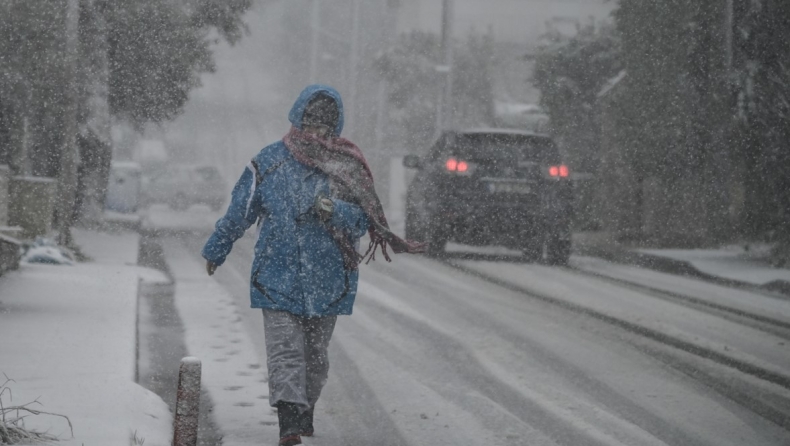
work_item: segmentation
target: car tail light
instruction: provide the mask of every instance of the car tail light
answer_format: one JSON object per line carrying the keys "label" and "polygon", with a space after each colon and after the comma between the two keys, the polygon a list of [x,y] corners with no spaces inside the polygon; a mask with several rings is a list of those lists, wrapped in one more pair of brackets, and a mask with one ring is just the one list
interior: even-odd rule
{"label": "car tail light", "polygon": [[445,163],[445,167],[447,172],[463,176],[468,176],[472,174],[475,168],[474,163],[454,158],[449,158]]}
{"label": "car tail light", "polygon": [[569,170],[568,166],[564,165],[559,165],[555,166],[549,166],[549,175],[552,177],[560,177],[565,178],[569,176]]}

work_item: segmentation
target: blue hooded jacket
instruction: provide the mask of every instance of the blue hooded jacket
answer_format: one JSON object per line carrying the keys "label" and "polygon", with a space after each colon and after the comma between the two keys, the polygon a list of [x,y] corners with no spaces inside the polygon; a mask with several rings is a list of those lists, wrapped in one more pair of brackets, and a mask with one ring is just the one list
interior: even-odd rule
{"label": "blue hooded jacket", "polygon": [[[293,314],[308,317],[351,314],[358,284],[358,271],[345,270],[341,253],[325,225],[331,225],[344,231],[355,246],[368,228],[368,218],[359,206],[331,196],[330,178],[320,170],[307,166],[296,160],[281,140],[264,148],[252,159],[233,189],[231,202],[225,215],[216,223],[215,230],[202,250],[202,257],[217,265],[222,265],[234,242],[240,238],[248,228],[257,222],[258,235],[255,245],[251,276],[251,307],[287,311]],[[289,113],[289,119],[294,126],[301,129],[305,108],[312,98],[320,94],[328,95],[336,101],[340,114],[334,134],[339,136],[343,127],[343,107],[339,93],[331,87],[320,85],[310,85],[302,92]],[[331,197],[334,202],[334,212],[327,224],[321,221],[312,209],[317,196]]]}

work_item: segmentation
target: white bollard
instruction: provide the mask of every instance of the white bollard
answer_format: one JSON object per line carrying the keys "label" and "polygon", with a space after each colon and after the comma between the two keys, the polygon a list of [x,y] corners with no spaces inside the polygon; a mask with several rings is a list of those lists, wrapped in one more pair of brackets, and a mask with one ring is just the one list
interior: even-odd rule
{"label": "white bollard", "polygon": [[198,358],[192,357],[186,357],[181,360],[179,375],[179,379],[175,414],[174,421],[174,433],[173,446],[195,446],[197,442],[197,437],[199,418],[200,390],[201,386],[201,362]]}

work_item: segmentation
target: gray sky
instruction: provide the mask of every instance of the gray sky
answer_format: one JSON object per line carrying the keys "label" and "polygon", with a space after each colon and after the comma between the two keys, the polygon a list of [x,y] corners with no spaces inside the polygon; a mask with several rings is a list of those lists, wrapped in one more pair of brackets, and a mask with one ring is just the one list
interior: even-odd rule
{"label": "gray sky", "polygon": [[[245,17],[251,33],[233,47],[221,42],[216,48],[217,72],[202,77],[203,86],[193,92],[183,115],[165,127],[165,133],[155,132],[154,137],[163,137],[171,148],[182,151],[191,161],[218,165],[228,177],[235,177],[251,156],[264,146],[280,138],[288,129],[286,114],[298,91],[290,91],[283,80],[294,73],[287,73],[281,62],[285,57],[309,57],[309,54],[279,54],[274,43],[284,31],[281,22],[285,9],[297,5],[291,0],[280,0],[257,5]],[[456,35],[463,38],[472,28],[483,33],[491,26],[497,40],[507,40],[527,46],[546,30],[545,23],[556,16],[587,21],[591,16],[599,19],[607,17],[615,5],[613,1],[599,0],[456,0]],[[401,0],[397,29],[402,32],[414,29],[439,32],[441,0]],[[525,82],[529,76],[519,64],[511,77],[518,82]],[[521,100],[538,100],[535,94],[529,94]]]}

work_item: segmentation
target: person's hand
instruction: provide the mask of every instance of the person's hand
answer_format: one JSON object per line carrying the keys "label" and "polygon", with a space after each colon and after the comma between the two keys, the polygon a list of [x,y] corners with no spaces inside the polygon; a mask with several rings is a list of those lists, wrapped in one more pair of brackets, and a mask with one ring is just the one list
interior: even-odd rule
{"label": "person's hand", "polygon": [[331,199],[324,197],[317,197],[315,202],[314,207],[320,219],[325,222],[331,219],[334,209],[334,203]]}
{"label": "person's hand", "polygon": [[208,275],[211,276],[213,275],[216,270],[218,266],[210,261],[207,261],[206,264],[206,270]]}

